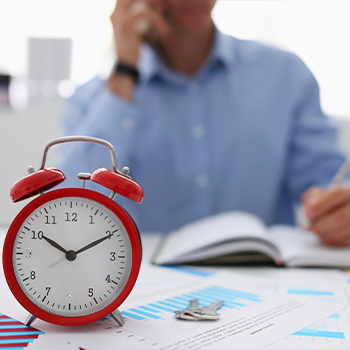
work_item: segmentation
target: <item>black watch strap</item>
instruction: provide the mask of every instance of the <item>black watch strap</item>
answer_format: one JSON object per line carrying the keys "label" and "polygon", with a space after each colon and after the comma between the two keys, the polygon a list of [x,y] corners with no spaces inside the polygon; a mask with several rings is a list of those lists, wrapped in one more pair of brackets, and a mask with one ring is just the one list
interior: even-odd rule
{"label": "black watch strap", "polygon": [[129,65],[121,62],[117,62],[115,65],[114,70],[114,74],[122,74],[130,76],[134,79],[135,83],[137,83],[138,82],[139,74],[138,70],[136,68]]}

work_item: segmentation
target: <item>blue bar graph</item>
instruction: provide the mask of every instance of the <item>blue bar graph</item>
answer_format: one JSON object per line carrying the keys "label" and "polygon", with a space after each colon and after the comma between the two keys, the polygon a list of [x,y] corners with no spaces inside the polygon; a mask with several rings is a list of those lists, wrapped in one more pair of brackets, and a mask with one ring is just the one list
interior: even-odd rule
{"label": "blue bar graph", "polygon": [[165,311],[173,313],[174,311],[173,309],[167,308],[167,307],[152,303],[153,304],[148,304],[152,307]]}
{"label": "blue bar graph", "polygon": [[218,287],[215,286],[208,289],[206,290],[209,290],[220,295],[225,295],[230,298],[235,297],[253,301],[261,301],[261,299],[259,295],[248,293],[243,292],[234,290],[226,289],[228,288]]}
{"label": "blue bar graph", "polygon": [[28,332],[27,330],[23,331],[17,331],[1,332],[1,337],[14,336],[28,336],[29,334],[32,335],[36,335],[43,334],[43,332],[39,331],[32,331]]}
{"label": "blue bar graph", "polygon": [[146,318],[139,315],[126,311],[121,311],[121,314],[134,319],[139,320],[143,320]]}
{"label": "blue bar graph", "polygon": [[206,306],[210,305],[216,299],[212,298],[209,298],[202,296],[195,292],[191,293],[185,294],[182,296],[188,298],[188,301],[192,299],[196,299],[200,300],[201,305]]}
{"label": "blue bar graph", "polygon": [[163,318],[157,315],[155,315],[149,312],[143,311],[139,309],[133,308],[131,308],[130,311],[132,311],[134,313],[139,314],[150,318],[157,319]]}
{"label": "blue bar graph", "polygon": [[121,312],[124,317],[140,321],[151,319],[157,320],[165,317],[167,313],[171,313],[173,315],[175,311],[189,306],[189,301],[194,299],[198,300],[200,306],[206,307],[216,301],[224,301],[224,305],[220,309],[233,309],[239,307],[244,307],[251,302],[261,302],[262,300],[259,295],[221,287],[217,286],[208,287],[196,290],[179,295],[173,296],[144,305],[140,305]]}
{"label": "blue bar graph", "polygon": [[161,267],[166,268],[168,268],[191,274],[199,276],[206,277],[214,274],[214,272],[210,272],[195,268],[187,267],[188,266],[170,265],[164,265]]}
{"label": "blue bar graph", "polygon": [[179,309],[179,307],[168,302],[160,301],[157,302],[157,303],[165,306],[173,310],[174,311]]}
{"label": "blue bar graph", "polygon": [[[0,345],[1,344],[20,344],[33,342],[36,339],[30,338],[17,338],[13,339],[1,339]],[[23,348],[24,347],[20,348],[23,349]],[[6,335],[1,335],[4,336]],[[11,348],[12,350],[12,347]]]}
{"label": "blue bar graph", "polygon": [[309,329],[307,328],[294,333],[293,334],[293,335],[302,336],[308,336],[317,337],[330,338],[345,339],[344,332],[326,331],[314,329]]}
{"label": "blue bar graph", "polygon": [[188,306],[188,301],[187,303],[184,301],[180,301],[174,298],[175,299],[166,299],[166,301],[171,303],[179,307],[182,307],[183,308]]}
{"label": "blue bar graph", "polygon": [[217,300],[221,300],[225,302],[225,306],[231,308],[232,308],[235,306],[245,306],[245,304],[232,302],[230,299],[231,298],[224,297],[221,295],[217,294],[214,296],[208,295],[207,293],[203,292],[198,292],[194,293],[190,293],[189,295],[193,298],[197,298],[201,300],[207,301],[210,303],[209,304]]}
{"label": "blue bar graph", "polygon": [[145,306],[139,306],[139,308],[140,308],[153,313],[160,313],[161,311],[156,309]]}
{"label": "blue bar graph", "polygon": [[309,295],[326,296],[333,296],[334,294],[334,292],[326,291],[321,291],[310,289],[289,289],[288,288],[287,293],[292,294],[298,294]]}
{"label": "blue bar graph", "polygon": [[9,325],[1,325],[0,323],[0,330],[3,329],[25,329],[29,328],[27,326],[23,324]]}
{"label": "blue bar graph", "polygon": [[[18,322],[17,320],[10,318],[0,318],[0,324],[3,323],[14,322]],[[0,315],[2,315],[1,313]]]}

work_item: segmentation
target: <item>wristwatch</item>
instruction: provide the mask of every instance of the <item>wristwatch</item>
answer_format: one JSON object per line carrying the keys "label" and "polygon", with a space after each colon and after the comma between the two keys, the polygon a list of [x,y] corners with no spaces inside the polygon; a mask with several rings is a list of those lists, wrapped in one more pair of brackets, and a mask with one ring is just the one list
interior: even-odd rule
{"label": "wristwatch", "polygon": [[124,63],[120,62],[116,62],[116,63],[113,70],[114,74],[123,74],[132,77],[137,84],[139,76],[139,71],[134,67]]}

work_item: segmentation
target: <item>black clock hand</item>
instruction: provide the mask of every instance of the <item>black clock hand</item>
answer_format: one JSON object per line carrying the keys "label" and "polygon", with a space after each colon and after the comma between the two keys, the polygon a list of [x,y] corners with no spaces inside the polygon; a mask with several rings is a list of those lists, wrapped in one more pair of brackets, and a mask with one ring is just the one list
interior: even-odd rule
{"label": "black clock hand", "polygon": [[91,243],[76,251],[75,253],[78,254],[97,245],[101,243],[105,240],[108,239],[113,236],[113,233],[110,233],[110,234]]}
{"label": "black clock hand", "polygon": [[66,254],[67,254],[68,251],[66,250],[56,242],[49,238],[43,235],[41,236],[50,244],[54,247]]}

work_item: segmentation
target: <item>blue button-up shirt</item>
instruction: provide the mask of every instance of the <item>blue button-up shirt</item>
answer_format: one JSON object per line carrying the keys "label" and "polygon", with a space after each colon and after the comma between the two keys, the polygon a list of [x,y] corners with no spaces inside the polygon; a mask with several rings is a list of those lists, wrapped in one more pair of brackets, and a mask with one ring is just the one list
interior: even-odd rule
{"label": "blue button-up shirt", "polygon": [[[242,210],[256,214],[268,224],[294,222],[293,205],[298,202],[303,191],[313,184],[326,186],[344,159],[335,142],[336,131],[331,120],[324,115],[320,108],[319,89],[314,77],[300,59],[293,54],[255,42],[240,40],[223,34],[217,31],[211,52],[202,68],[193,76],[189,77],[170,70],[156,51],[148,47],[143,48],[139,64],[140,80],[135,90],[133,102],[129,103],[106,89],[106,82],[97,78],[80,87],[67,104],[63,120],[66,134],[88,135],[105,139],[111,142],[115,147],[119,168],[129,165],[132,178],[144,188],[144,202],[140,205],[118,195],[116,201],[126,208],[142,231],[167,231],[196,219],[227,210]],[[82,186],[76,176],[78,172],[91,172],[100,167],[112,167],[108,150],[98,145],[83,143],[71,143],[62,146],[59,158],[54,165],[63,170],[67,177],[66,185]],[[89,186],[107,194],[111,192],[94,183]]]}

